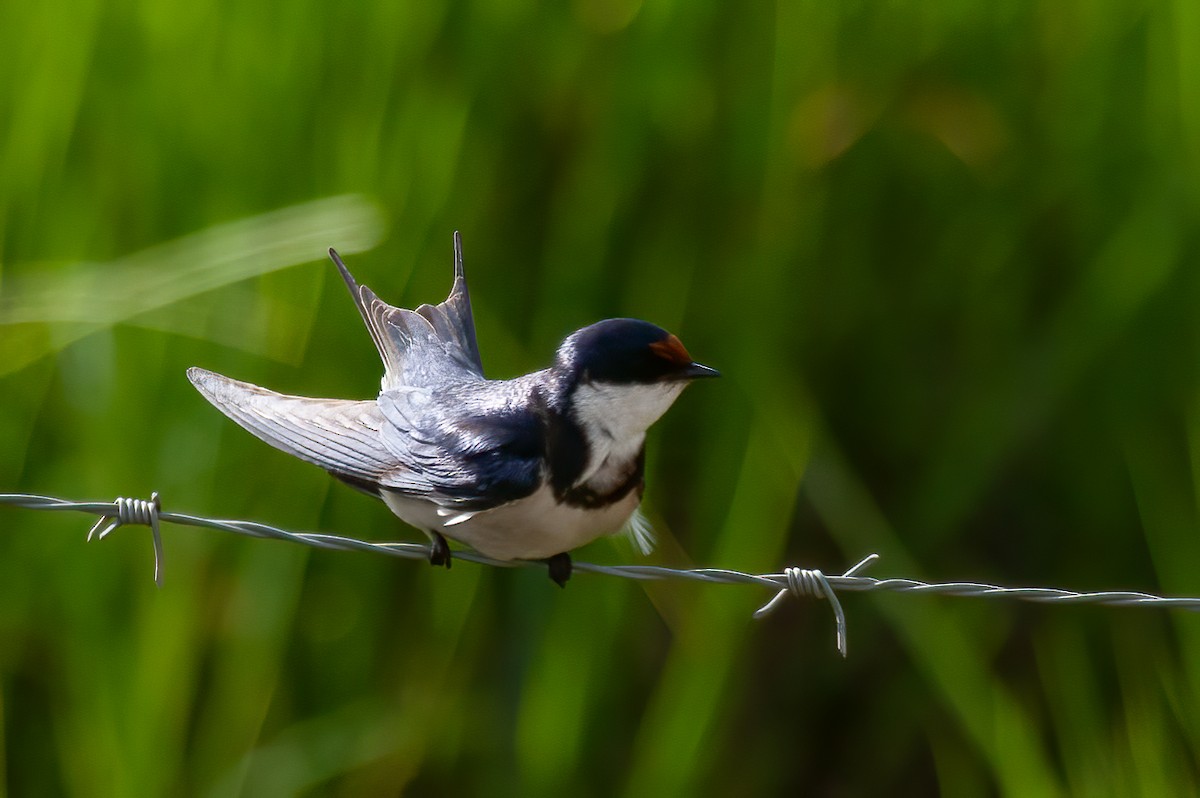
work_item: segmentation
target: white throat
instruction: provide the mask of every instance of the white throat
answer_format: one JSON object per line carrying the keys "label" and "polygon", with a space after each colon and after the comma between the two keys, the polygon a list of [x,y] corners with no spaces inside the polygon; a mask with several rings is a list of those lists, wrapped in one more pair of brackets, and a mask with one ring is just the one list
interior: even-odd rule
{"label": "white throat", "polygon": [[582,428],[592,454],[577,484],[585,483],[595,477],[603,481],[604,473],[599,473],[605,467],[618,469],[637,456],[643,444],[647,429],[667,411],[686,385],[682,380],[650,384],[620,384],[597,382],[579,384],[573,395],[573,418]]}

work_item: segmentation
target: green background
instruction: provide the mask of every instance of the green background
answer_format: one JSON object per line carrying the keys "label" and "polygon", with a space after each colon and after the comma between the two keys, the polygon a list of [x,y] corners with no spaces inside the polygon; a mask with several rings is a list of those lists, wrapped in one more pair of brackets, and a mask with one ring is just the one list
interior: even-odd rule
{"label": "green background", "polygon": [[[651,434],[646,507],[663,541],[652,562],[772,572],[792,563],[836,572],[876,551],[872,575],[1200,595],[1200,6],[1193,1],[723,3],[647,1],[349,3],[72,1],[0,4],[0,489],[87,500],[162,493],[165,509],[385,540],[416,538],[386,508],[251,438],[205,403],[183,376],[193,364],[294,394],[365,398],[378,389],[378,358],[323,250],[338,246],[358,277],[396,305],[440,300],[449,288],[452,230],[462,230],[485,367],[498,378],[544,366],[566,332],[606,316],[640,316],[665,325],[726,378],[692,387]],[[165,587],[153,587],[148,532],[133,527],[85,546],[89,517],[0,508],[0,790],[16,796],[287,795],[1197,795],[1200,776],[1200,616],[1180,611],[1032,605],[997,600],[846,594],[850,658],[837,657],[828,605],[794,600],[764,622],[749,617],[768,594],[755,588],[636,584],[580,574],[562,592],[541,573],[413,563],[167,526]],[[618,542],[599,541],[576,556],[609,563],[644,561]]]}

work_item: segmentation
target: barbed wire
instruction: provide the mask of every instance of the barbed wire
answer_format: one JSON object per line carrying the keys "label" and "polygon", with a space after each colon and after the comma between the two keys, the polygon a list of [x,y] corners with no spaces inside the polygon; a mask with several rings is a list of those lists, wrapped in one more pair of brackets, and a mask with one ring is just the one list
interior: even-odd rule
{"label": "barbed wire", "polygon": [[[930,583],[906,578],[876,578],[859,574],[879,557],[871,553],[840,575],[827,575],[817,569],[786,567],[782,573],[756,574],[717,568],[681,569],[649,565],[601,565],[584,562],[573,563],[573,571],[641,581],[674,579],[716,584],[749,584],[774,590],[776,594],[752,615],[756,620],[770,614],[789,596],[828,599],[835,618],[837,649],[844,658],[847,654],[846,619],[837,592],[872,592],[925,593],[963,597],[1000,597],[1040,603],[1093,604],[1112,606],[1150,606],[1200,611],[1200,598],[1168,597],[1133,591],[1079,592],[1054,588],[1001,586],[971,582]],[[181,525],[210,528],[250,537],[277,539],[322,549],[369,552],[413,560],[428,560],[431,549],[426,544],[399,542],[372,542],[334,534],[290,531],[257,522],[209,518],[162,510],[159,495],[154,492],[150,500],[119,498],[112,502],[81,502],[30,494],[0,494],[0,504],[38,510],[75,511],[100,516],[86,538],[101,540],[123,525],[143,525],[151,527],[154,552],[154,579],[161,588],[163,575],[163,549],[159,525],[163,521]],[[470,550],[455,550],[454,559],[503,568],[542,566],[538,561],[497,561]]]}

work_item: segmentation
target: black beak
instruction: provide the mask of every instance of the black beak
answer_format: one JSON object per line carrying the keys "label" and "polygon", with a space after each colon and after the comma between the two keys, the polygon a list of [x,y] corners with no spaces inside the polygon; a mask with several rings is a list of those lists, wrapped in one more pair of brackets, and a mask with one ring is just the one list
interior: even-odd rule
{"label": "black beak", "polygon": [[708,366],[696,362],[692,362],[683,369],[682,376],[687,379],[692,379],[716,377],[721,376],[719,371]]}

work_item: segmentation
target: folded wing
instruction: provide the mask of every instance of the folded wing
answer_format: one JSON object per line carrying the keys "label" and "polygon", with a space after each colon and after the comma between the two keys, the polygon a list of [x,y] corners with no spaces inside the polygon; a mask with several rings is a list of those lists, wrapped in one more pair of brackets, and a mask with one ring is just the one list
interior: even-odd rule
{"label": "folded wing", "polygon": [[544,480],[544,432],[539,418],[528,410],[500,410],[489,412],[467,412],[448,401],[438,401],[423,389],[401,389],[382,393],[377,402],[385,420],[380,439],[391,455],[406,466],[387,475],[384,486],[401,493],[428,500],[457,511],[488,509],[531,495]]}

